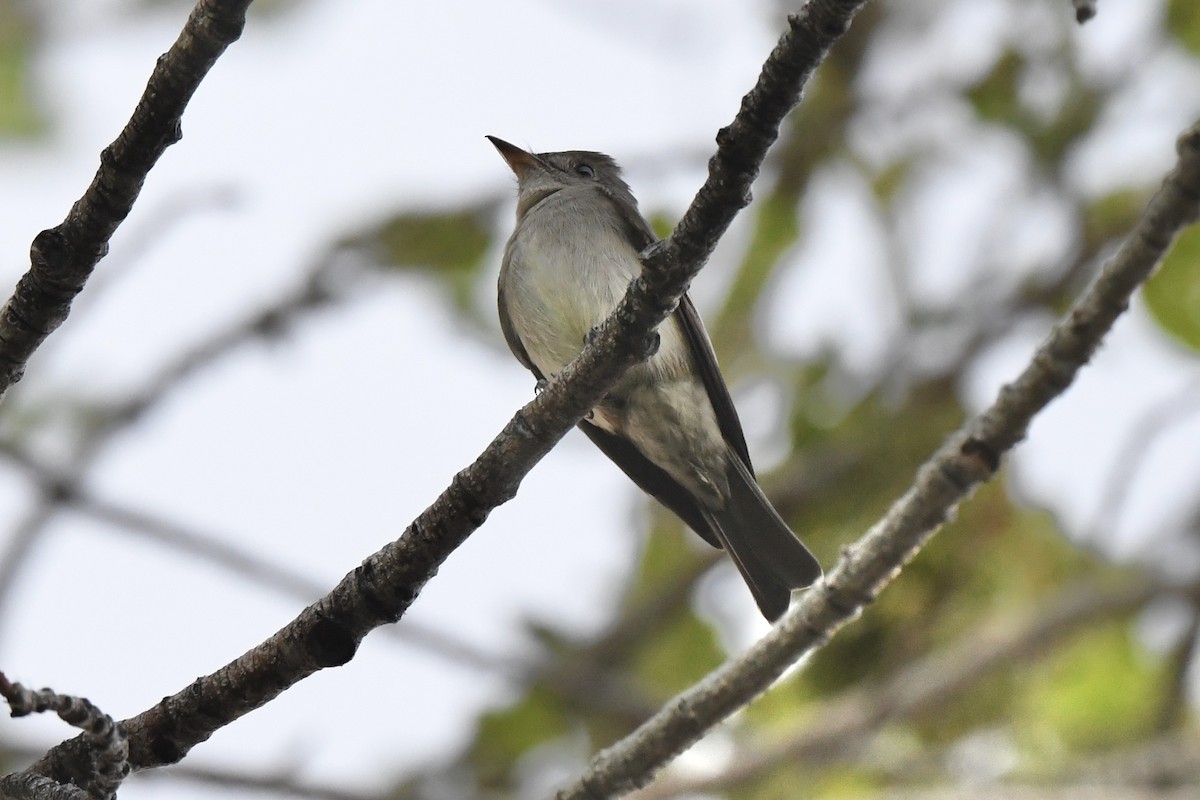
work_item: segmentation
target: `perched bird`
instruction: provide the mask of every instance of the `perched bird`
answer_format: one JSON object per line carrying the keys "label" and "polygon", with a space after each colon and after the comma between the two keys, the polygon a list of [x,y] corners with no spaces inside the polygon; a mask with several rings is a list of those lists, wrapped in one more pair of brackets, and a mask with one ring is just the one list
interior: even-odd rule
{"label": "perched bird", "polygon": [[[661,324],[659,348],[647,361],[630,368],[580,425],[589,438],[642,489],[662,502],[711,545],[728,550],[766,619],[773,621],[787,610],[791,590],[808,586],[821,577],[822,568],[766,499],[755,479],[740,422],[699,315],[685,293],[676,311]],[[637,203],[613,158],[597,152],[575,151],[533,154],[492,136],[488,137],[518,178],[517,222],[504,254],[498,285],[499,317],[505,338],[514,355],[540,380],[550,380],[580,352],[589,333],[607,318],[641,269],[639,253],[657,238],[638,210]]]}

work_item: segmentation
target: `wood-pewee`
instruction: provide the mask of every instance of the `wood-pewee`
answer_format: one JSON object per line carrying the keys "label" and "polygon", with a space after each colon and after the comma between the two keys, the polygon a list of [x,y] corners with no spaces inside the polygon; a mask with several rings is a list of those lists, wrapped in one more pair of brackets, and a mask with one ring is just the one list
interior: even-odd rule
{"label": "wood-pewee", "polygon": [[[755,479],[741,426],[710,342],[694,306],[685,293],[676,311],[659,327],[660,347],[647,361],[630,368],[579,427],[641,488],[662,502],[711,545],[728,550],[767,620],[775,621],[788,607],[791,589],[807,587],[821,577],[821,566],[765,498]],[[656,240],[613,158],[598,152],[577,151],[533,154],[492,136],[488,137],[518,177],[517,225],[506,246],[499,279],[499,316],[505,339],[516,357],[541,380],[552,379],[582,348],[589,332],[607,318],[641,269],[639,253]]]}

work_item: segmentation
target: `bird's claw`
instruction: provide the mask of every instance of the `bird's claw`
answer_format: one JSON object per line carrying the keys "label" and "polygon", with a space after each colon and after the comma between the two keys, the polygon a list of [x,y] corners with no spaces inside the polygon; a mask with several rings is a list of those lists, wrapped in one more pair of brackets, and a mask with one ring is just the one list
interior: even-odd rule
{"label": "bird's claw", "polygon": [[549,386],[549,382],[545,378],[540,378],[536,381],[535,388],[535,395],[539,395],[541,393]]}
{"label": "bird's claw", "polygon": [[661,336],[658,331],[654,331],[645,339],[645,358],[649,358],[653,356],[659,351],[661,344]]}

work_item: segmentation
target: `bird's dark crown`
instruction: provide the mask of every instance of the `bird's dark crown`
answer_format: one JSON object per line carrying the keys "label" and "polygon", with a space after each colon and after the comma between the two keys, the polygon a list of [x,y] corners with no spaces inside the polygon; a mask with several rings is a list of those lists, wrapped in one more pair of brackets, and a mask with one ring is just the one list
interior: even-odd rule
{"label": "bird's dark crown", "polygon": [[573,185],[592,183],[600,184],[614,194],[636,206],[636,201],[628,185],[623,179],[621,166],[610,156],[600,152],[573,150],[535,154],[538,159],[557,172],[566,184]]}

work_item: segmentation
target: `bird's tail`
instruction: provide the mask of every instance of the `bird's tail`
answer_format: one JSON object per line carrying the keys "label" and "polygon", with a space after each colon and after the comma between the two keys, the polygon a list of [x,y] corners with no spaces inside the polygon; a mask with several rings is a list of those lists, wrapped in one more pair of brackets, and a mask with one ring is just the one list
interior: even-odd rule
{"label": "bird's tail", "polygon": [[723,508],[707,511],[714,531],[730,554],[765,617],[773,622],[787,610],[792,590],[806,587],[817,581],[823,574],[821,566],[813,555],[795,535],[766,498],[752,475],[737,454],[730,453],[727,478],[730,489],[729,498]]}

